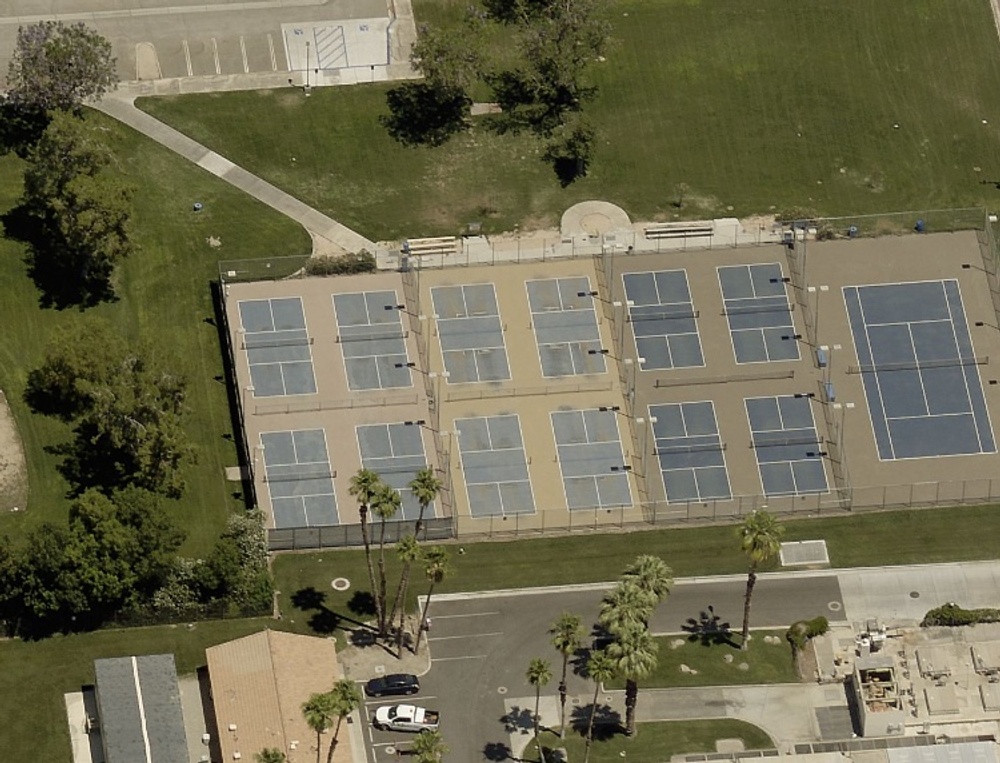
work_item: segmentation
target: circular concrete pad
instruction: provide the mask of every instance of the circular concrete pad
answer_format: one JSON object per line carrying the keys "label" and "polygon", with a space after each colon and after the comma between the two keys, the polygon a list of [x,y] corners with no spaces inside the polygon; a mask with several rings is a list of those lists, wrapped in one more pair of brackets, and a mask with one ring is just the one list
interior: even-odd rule
{"label": "circular concrete pad", "polygon": [[632,223],[626,212],[616,205],[602,201],[585,201],[577,204],[566,210],[562,216],[560,228],[563,238],[574,238],[580,236],[597,237],[616,231],[631,231]]}

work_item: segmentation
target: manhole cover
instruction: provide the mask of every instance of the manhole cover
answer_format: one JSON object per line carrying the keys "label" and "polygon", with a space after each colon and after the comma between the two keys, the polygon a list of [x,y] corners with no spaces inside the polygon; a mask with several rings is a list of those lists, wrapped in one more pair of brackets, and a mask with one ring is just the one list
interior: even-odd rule
{"label": "manhole cover", "polygon": [[348,578],[340,577],[331,581],[331,585],[333,589],[339,592],[345,591],[349,589],[351,584]]}
{"label": "manhole cover", "polygon": [[390,756],[394,756],[396,753],[396,749],[395,747],[390,745],[385,748],[385,753]]}
{"label": "manhole cover", "polygon": [[571,700],[571,704],[576,705],[580,705],[581,701],[579,697],[575,697]]}
{"label": "manhole cover", "polygon": [[920,598],[920,593],[917,591],[912,591],[908,594],[910,598],[916,599]]}
{"label": "manhole cover", "polygon": [[497,688],[497,690],[499,694],[504,695],[506,694],[508,690],[506,686],[502,686]]}
{"label": "manhole cover", "polygon": [[842,604],[838,601],[832,601],[828,603],[828,609],[833,612],[839,612],[842,608]]}

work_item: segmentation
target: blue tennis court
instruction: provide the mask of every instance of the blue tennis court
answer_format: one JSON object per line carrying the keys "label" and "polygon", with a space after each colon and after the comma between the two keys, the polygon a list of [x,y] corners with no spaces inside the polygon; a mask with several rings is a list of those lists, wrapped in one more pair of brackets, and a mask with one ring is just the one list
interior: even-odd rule
{"label": "blue tennis court", "polygon": [[631,325],[642,370],[652,370],[705,366],[697,325],[698,312],[694,310],[685,269],[663,271],[626,273],[623,278]]}
{"label": "blue tennis court", "polygon": [[655,454],[658,460],[668,503],[731,499],[731,489],[724,456],[725,445],[720,438],[713,402],[708,401],[649,406],[649,410],[655,441]]}
{"label": "blue tennis court", "polygon": [[861,374],[880,460],[891,460],[997,452],[978,369],[987,359],[975,355],[957,280],[943,280],[844,287],[844,295],[859,363],[847,371]]}
{"label": "blue tennis court", "polygon": [[616,412],[610,408],[551,412],[551,420],[569,510],[593,508],[606,508],[632,505],[632,500],[628,477],[631,467],[626,464],[620,437]]}
{"label": "blue tennis court", "polygon": [[260,435],[265,469],[264,480],[268,489],[276,528],[334,525],[339,523],[333,479],[336,475],[331,467],[324,430],[319,429],[264,432]]}
{"label": "blue tennis court", "polygon": [[268,397],[313,394],[317,392],[311,352],[311,338],[308,333],[301,299],[297,297],[285,298],[242,300],[238,303],[241,322],[242,347],[247,356],[254,397]]}
{"label": "blue tennis court", "polygon": [[796,360],[800,357],[792,315],[792,306],[786,294],[786,281],[779,263],[719,267],[717,272],[724,303],[724,310],[728,319],[736,362],[740,364]]}
{"label": "blue tennis court", "polygon": [[505,381],[511,378],[505,345],[503,329],[494,283],[432,287],[431,293],[443,359],[450,384]]}
{"label": "blue tennis court", "polygon": [[454,423],[457,432],[464,478],[470,505],[470,512],[474,517],[499,516],[536,512],[519,419],[516,413],[496,416],[456,419]]}
{"label": "blue tennis court", "polygon": [[752,436],[752,442],[765,495],[802,495],[828,492],[828,486],[823,460],[822,440],[817,433],[809,396],[786,395],[744,399]]}
{"label": "blue tennis court", "polygon": [[396,291],[383,291],[334,294],[333,301],[338,330],[337,340],[343,351],[349,389],[357,391],[411,387],[412,381],[405,344],[406,333],[402,326]]}
{"label": "blue tennis court", "polygon": [[601,350],[601,342],[591,287],[586,276],[526,281],[532,323],[539,351],[542,375],[547,378],[606,373],[606,363]]}
{"label": "blue tennis court", "polygon": [[[419,503],[408,486],[418,471],[428,466],[422,435],[423,421],[406,422],[357,426],[356,432],[363,467],[377,473],[385,483],[394,488],[400,493],[402,501],[401,511],[396,514],[395,520],[415,520],[419,515]],[[425,518],[435,517],[435,508],[432,502],[425,511]]]}

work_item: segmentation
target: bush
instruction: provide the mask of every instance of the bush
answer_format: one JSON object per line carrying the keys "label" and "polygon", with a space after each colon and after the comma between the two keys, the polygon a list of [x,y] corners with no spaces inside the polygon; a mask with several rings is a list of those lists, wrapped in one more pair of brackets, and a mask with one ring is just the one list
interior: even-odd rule
{"label": "bush", "polygon": [[808,621],[804,620],[798,621],[791,626],[786,633],[786,638],[795,650],[799,651],[803,650],[810,639],[818,636],[823,635],[829,631],[829,623],[826,617],[819,616]]}
{"label": "bush", "polygon": [[366,250],[362,250],[355,254],[347,254],[339,256],[323,256],[313,257],[308,260],[305,266],[306,274],[314,276],[326,276],[349,275],[375,272],[377,268],[375,256]]}
{"label": "bush", "polygon": [[928,611],[921,623],[921,627],[940,626],[958,626],[973,625],[979,623],[987,623],[1000,622],[1000,609],[984,608],[967,610],[952,602]]}

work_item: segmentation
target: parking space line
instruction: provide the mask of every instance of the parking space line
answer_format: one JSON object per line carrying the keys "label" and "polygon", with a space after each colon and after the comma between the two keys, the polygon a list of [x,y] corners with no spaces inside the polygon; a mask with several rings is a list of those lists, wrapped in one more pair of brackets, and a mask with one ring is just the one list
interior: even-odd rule
{"label": "parking space line", "polygon": [[248,59],[245,42],[245,39],[243,35],[240,35],[240,44],[243,67],[245,73],[249,73]]}
{"label": "parking space line", "polygon": [[268,33],[267,36],[269,51],[272,67],[272,71],[277,71],[278,69],[274,46],[273,38],[271,33]]}
{"label": "parking space line", "polygon": [[467,656],[448,657],[442,658],[432,658],[432,662],[452,661],[461,660],[478,659],[482,659],[486,657],[486,655],[469,655]]}
{"label": "parking space line", "polygon": [[216,74],[219,75],[221,74],[220,60],[218,50],[217,40],[214,36],[212,39],[211,37],[212,42],[214,63],[215,65]]}
{"label": "parking space line", "polygon": [[435,614],[432,619],[436,620],[451,619],[469,617],[494,616],[501,614],[498,610],[491,612],[482,612],[462,614],[444,615],[439,615]]}
{"label": "parking space line", "polygon": [[[400,697],[391,697],[391,698],[367,700],[364,706],[368,708],[375,706],[386,704],[399,704],[401,699]],[[418,698],[421,700],[433,700],[437,699],[436,695],[422,695]]]}
{"label": "parking space line", "polygon": [[427,641],[440,641],[472,638],[481,637],[500,636],[504,635],[503,632],[492,632],[488,633],[481,633],[461,635],[436,637],[428,637]]}
{"label": "parking space line", "polygon": [[190,52],[188,42],[185,38],[182,43],[186,64],[188,76],[193,76],[193,71]]}

